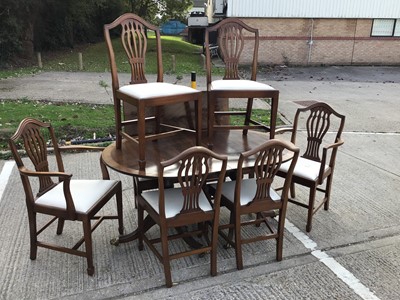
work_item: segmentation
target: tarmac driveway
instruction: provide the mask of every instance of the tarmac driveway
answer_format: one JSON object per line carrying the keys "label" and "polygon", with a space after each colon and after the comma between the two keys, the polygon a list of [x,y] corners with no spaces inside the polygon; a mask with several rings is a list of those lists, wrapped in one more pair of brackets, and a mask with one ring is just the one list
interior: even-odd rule
{"label": "tarmac driveway", "polygon": [[[16,168],[12,168],[11,177],[4,175],[9,162],[0,161],[0,233],[2,245],[0,249],[0,299],[7,299],[83,299],[125,298],[130,299],[390,299],[400,299],[400,199],[400,67],[328,67],[324,68],[279,68],[260,73],[259,79],[280,90],[279,112],[290,123],[297,108],[302,107],[302,101],[325,101],[347,117],[343,137],[345,143],[338,153],[330,207],[329,211],[320,211],[314,216],[312,232],[305,234],[306,210],[289,204],[284,245],[284,260],[277,263],[274,258],[274,243],[268,242],[249,247],[244,252],[245,270],[236,271],[234,251],[220,248],[218,252],[218,277],[209,277],[208,259],[196,257],[173,264],[173,277],[181,283],[171,289],[164,288],[162,267],[149,250],[138,252],[136,242],[114,247],[108,244],[108,239],[117,233],[116,226],[100,226],[94,237],[96,273],[92,279],[85,274],[85,263],[82,259],[39,249],[37,261],[29,261],[28,230],[24,199]],[[0,81],[0,99],[14,99],[23,98],[62,101],[78,101],[98,103],[111,103],[109,74],[79,73],[42,73],[38,75]],[[98,156],[91,154],[76,154],[66,157],[66,166],[76,177],[99,178]],[[123,179],[126,223],[129,231],[137,225],[136,214],[131,201],[133,195],[131,179],[112,172],[112,177]],[[307,191],[299,188],[298,197],[307,199]],[[198,88],[204,88],[206,79],[199,77]],[[178,83],[190,85],[189,74]],[[74,228],[65,235],[74,235],[81,228]],[[165,81],[176,82],[175,77],[169,76]],[[80,165],[84,160],[85,168]]]}

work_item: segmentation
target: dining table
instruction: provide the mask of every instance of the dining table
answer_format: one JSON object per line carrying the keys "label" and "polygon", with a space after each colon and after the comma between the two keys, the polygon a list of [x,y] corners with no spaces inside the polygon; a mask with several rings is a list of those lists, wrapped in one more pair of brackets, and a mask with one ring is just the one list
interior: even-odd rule
{"label": "dining table", "polygon": [[[196,145],[196,139],[194,135],[189,132],[183,131],[167,138],[163,138],[146,143],[146,165],[144,169],[139,166],[138,158],[139,149],[138,144],[128,139],[123,140],[120,149],[117,149],[115,143],[111,144],[104,149],[101,156],[102,166],[107,167],[119,173],[131,176],[154,179],[158,178],[158,166],[160,162],[174,157],[186,149]],[[242,130],[221,130],[214,133],[212,141],[208,141],[207,138],[202,138],[202,144],[206,147],[212,142],[214,152],[222,155],[226,155],[228,159],[227,168],[228,173],[236,170],[240,154],[245,151],[249,150],[269,140],[273,134],[263,131],[250,130],[244,135]],[[115,245],[132,241],[138,238],[138,231],[136,229],[131,232],[120,236],[111,240],[111,244]],[[144,221],[144,230],[146,231],[154,225],[152,218],[146,217]],[[210,172],[217,174],[220,170],[220,163],[212,162]],[[164,175],[165,178],[173,179],[176,174],[176,170],[170,169]],[[251,161],[246,161],[244,167],[251,166]],[[109,176],[107,171],[103,173],[103,177]],[[190,246],[196,247],[195,244]]]}

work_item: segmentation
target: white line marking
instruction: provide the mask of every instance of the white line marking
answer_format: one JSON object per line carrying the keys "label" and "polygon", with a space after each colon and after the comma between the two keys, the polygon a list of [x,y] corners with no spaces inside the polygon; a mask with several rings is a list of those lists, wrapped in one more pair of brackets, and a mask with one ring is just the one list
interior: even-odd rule
{"label": "white line marking", "polygon": [[352,273],[345,268],[333,258],[328,255],[327,253],[316,249],[318,245],[305,234],[299,230],[296,226],[286,219],[285,222],[285,228],[299,240],[306,248],[311,250],[311,254],[330,269],[335,275],[345,283],[358,295],[363,299],[368,300],[379,300],[379,298],[356,278]]}
{"label": "white line marking", "polygon": [[396,136],[400,135],[400,133],[398,132],[359,132],[356,131],[352,132],[344,132],[342,133],[347,134],[364,135],[383,135],[392,136]]}
{"label": "white line marking", "polygon": [[304,246],[312,251],[313,251],[317,248],[317,244],[313,241],[305,234],[299,230],[296,226],[286,219],[285,222],[285,228],[292,234],[301,242],[302,242]]}
{"label": "white line marking", "polygon": [[0,174],[0,202],[7,184],[13,168],[15,164],[15,162],[13,161],[7,161],[3,167],[3,168]]}

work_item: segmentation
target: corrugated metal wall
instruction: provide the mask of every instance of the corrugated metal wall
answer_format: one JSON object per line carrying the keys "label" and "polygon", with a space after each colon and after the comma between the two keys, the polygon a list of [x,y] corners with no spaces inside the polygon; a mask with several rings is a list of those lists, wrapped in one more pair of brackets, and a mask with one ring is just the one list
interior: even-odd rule
{"label": "corrugated metal wall", "polygon": [[233,17],[288,18],[400,18],[400,0],[227,0],[227,17]]}

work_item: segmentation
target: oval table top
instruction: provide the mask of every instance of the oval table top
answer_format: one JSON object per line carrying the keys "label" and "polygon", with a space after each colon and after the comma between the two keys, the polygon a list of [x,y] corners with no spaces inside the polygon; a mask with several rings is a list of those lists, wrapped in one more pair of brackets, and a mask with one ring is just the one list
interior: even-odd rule
{"label": "oval table top", "polygon": [[[175,135],[153,141],[146,142],[146,166],[144,170],[139,169],[138,156],[138,144],[127,139],[123,140],[121,149],[117,149],[115,143],[111,144],[102,152],[102,160],[107,166],[116,171],[127,175],[145,177],[158,177],[158,166],[159,162],[169,159],[177,155],[184,150],[195,145],[195,138],[193,134],[188,132],[182,132]],[[213,142],[213,151],[222,155],[227,155],[228,159],[228,170],[236,169],[240,153],[251,149],[269,140],[269,133],[260,131],[249,130],[247,135],[243,135],[243,130],[221,130],[215,132]],[[218,172],[221,167],[217,164],[212,164],[211,172]],[[169,174],[164,174],[165,177],[174,177],[174,171]],[[203,145],[207,146],[207,140],[203,140]]]}

